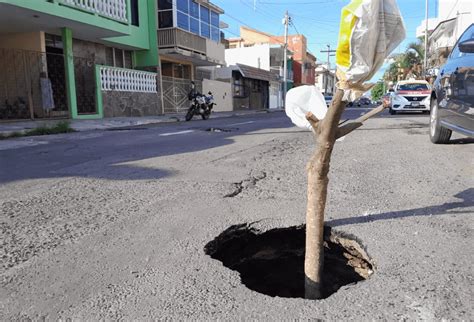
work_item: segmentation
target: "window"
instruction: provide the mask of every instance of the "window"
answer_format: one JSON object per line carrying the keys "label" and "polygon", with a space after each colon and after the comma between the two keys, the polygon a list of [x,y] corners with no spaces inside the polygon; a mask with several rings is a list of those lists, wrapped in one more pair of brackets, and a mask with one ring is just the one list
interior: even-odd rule
{"label": "window", "polygon": [[173,13],[170,9],[169,11],[164,11],[158,12],[158,25],[159,29],[165,28],[169,28],[173,27]]}
{"label": "window", "polygon": [[105,61],[106,65],[110,66],[114,66],[114,49],[111,47],[107,47],[106,50],[106,57]]}
{"label": "window", "polygon": [[190,31],[195,34],[199,35],[200,33],[200,29],[199,20],[192,18],[190,18]]}
{"label": "window", "polygon": [[246,93],[246,89],[244,80],[240,74],[241,73],[235,72],[234,73],[233,92],[233,96],[238,98],[242,98],[247,97]]}
{"label": "window", "polygon": [[130,69],[134,68],[133,67],[132,51],[124,51],[124,67]]}
{"label": "window", "polygon": [[172,0],[158,0],[158,9],[159,11],[164,10],[171,10],[172,8]]}
{"label": "window", "polygon": [[114,65],[115,67],[119,67],[123,68],[124,66],[124,55],[123,50],[118,49],[114,49],[114,57],[115,55],[114,61]]}
{"label": "window", "polygon": [[191,66],[189,65],[176,63],[166,62],[163,61],[161,64],[161,68],[162,76],[169,77],[184,79],[191,79]]}
{"label": "window", "polygon": [[177,0],[177,9],[182,12],[187,14],[189,11],[188,0]]}
{"label": "window", "polygon": [[45,34],[45,39],[46,47],[57,48],[62,49],[63,47],[62,38],[63,37],[50,34]]}
{"label": "window", "polygon": [[131,24],[135,26],[139,26],[139,13],[138,0],[131,0],[130,4],[131,6]]}
{"label": "window", "polygon": [[[163,8],[169,8],[170,6],[165,4],[158,10],[159,14],[159,28],[166,28],[177,27],[184,30],[189,31],[197,35],[219,42],[221,38],[221,35],[219,27],[219,14],[202,5],[201,5],[194,0],[175,0],[176,6],[174,10],[162,9]],[[175,12],[177,21],[173,22],[173,12]],[[160,2],[167,2],[164,0],[160,0]],[[174,0],[170,0],[172,4]]]}
{"label": "window", "polygon": [[210,38],[210,25],[205,23],[206,22],[201,22],[201,31],[200,35],[203,37]]}
{"label": "window", "polygon": [[158,28],[161,29],[166,28],[170,28],[174,27],[173,14],[173,0],[158,0]]}
{"label": "window", "polygon": [[459,43],[463,42],[467,40],[474,39],[474,25],[473,25],[467,29],[460,38],[457,43],[452,52],[450,56],[451,59],[456,58],[462,57],[468,55],[474,55],[474,54],[470,53],[462,53],[459,49]]}
{"label": "window", "polygon": [[189,5],[189,12],[190,16],[195,18],[198,19],[199,19],[199,4],[198,4],[192,0],[190,0]]}
{"label": "window", "polygon": [[105,64],[108,66],[124,68],[132,69],[133,68],[133,64],[132,51],[115,48],[111,47],[107,47],[105,53]]}
{"label": "window", "polygon": [[179,11],[177,13],[177,23],[178,27],[187,31],[189,31],[189,16]]}
{"label": "window", "polygon": [[220,30],[217,28],[211,27],[211,39],[214,41],[219,42],[220,40]]}
{"label": "window", "polygon": [[429,90],[429,89],[428,85],[424,84],[415,83],[409,84],[401,84],[398,88],[397,90],[402,91],[424,91]]}
{"label": "window", "polygon": [[213,11],[211,11],[211,25],[215,27],[219,28],[219,14]]}
{"label": "window", "polygon": [[200,8],[200,18],[202,22],[204,22],[208,24],[210,24],[210,10],[207,8],[201,5]]}

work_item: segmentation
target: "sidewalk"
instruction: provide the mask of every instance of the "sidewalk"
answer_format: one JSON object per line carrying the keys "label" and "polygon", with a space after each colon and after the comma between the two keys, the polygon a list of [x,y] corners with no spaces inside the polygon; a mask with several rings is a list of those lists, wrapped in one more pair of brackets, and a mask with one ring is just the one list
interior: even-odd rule
{"label": "sidewalk", "polygon": [[[70,123],[70,127],[77,131],[83,131],[102,130],[151,124],[179,122],[184,121],[185,113],[181,113],[177,114],[169,114],[156,116],[136,117],[120,117],[89,120],[68,120]],[[17,121],[0,123],[0,135],[6,136],[16,132],[22,132],[36,128],[46,126],[50,127],[64,120],[29,120],[27,121]],[[270,110],[252,110],[242,111],[220,112],[213,112],[210,118],[221,118],[254,114],[261,113],[267,113],[283,111],[282,109],[274,109]]]}

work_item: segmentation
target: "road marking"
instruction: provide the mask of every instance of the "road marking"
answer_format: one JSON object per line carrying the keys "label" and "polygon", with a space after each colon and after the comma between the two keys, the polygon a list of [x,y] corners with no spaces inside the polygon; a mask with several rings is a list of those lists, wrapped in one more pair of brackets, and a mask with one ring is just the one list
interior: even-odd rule
{"label": "road marking", "polygon": [[241,125],[255,123],[255,121],[249,121],[248,122],[244,122],[238,123],[230,124],[227,126],[232,126]]}
{"label": "road marking", "polygon": [[160,134],[159,136],[168,136],[177,135],[190,133],[195,131],[193,130],[184,130],[186,131],[173,132]]}

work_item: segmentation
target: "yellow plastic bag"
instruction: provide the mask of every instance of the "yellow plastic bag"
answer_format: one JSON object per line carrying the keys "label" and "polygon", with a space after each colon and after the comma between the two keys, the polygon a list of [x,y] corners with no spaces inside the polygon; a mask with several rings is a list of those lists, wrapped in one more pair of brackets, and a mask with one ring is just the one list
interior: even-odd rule
{"label": "yellow plastic bag", "polygon": [[339,88],[351,90],[350,100],[354,100],[368,90],[372,85],[363,83],[370,80],[382,65],[385,59],[405,38],[406,34],[405,27],[396,0],[351,0],[353,1],[342,9],[338,46],[336,52],[337,74],[340,81]]}

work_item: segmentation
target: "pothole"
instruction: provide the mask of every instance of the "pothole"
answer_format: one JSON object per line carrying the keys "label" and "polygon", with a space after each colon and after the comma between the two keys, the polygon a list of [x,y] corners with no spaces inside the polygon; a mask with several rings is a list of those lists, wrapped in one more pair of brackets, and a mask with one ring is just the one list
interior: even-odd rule
{"label": "pothole", "polygon": [[[304,298],[304,283],[305,225],[299,226],[274,229],[263,232],[247,224],[243,224],[230,227],[205,246],[205,253],[213,258],[222,262],[224,266],[239,272],[243,284],[251,290],[273,297],[298,298]],[[374,264],[361,245],[355,238],[333,230],[329,227],[325,227],[324,234],[325,244],[322,293],[324,299],[338,291],[341,287],[366,280],[374,273]]]}
{"label": "pothole", "polygon": [[122,127],[118,128],[111,128],[105,130],[107,131],[139,131],[146,130],[149,128],[141,127]]}
{"label": "pothole", "polygon": [[205,129],[206,132],[211,132],[215,133],[228,132],[236,131],[239,129],[233,128],[216,128],[213,127]]}

